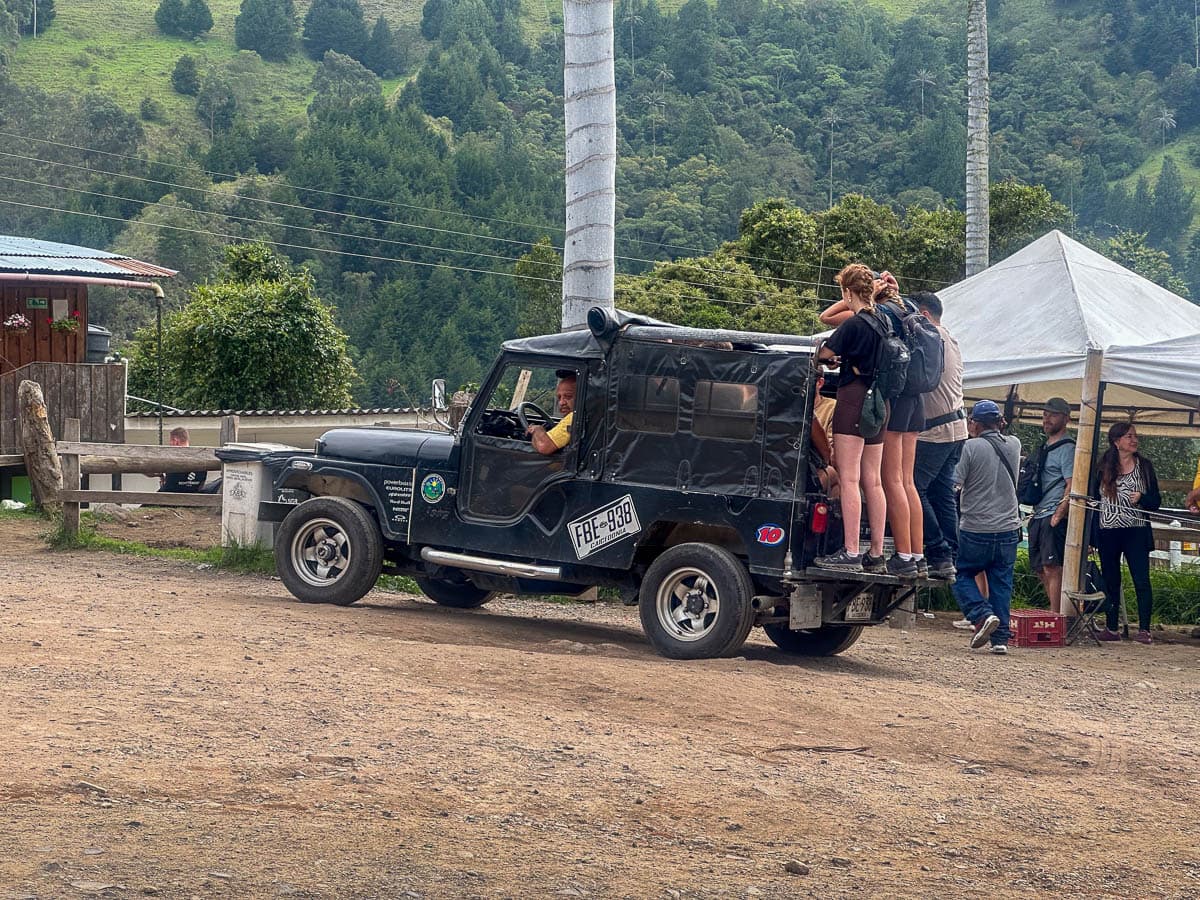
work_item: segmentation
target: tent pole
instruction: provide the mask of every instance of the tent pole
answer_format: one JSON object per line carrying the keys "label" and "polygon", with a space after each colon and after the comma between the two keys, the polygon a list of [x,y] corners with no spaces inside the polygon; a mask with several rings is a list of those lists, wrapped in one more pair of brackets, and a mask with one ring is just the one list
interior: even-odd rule
{"label": "tent pole", "polygon": [[[1088,347],[1081,390],[1081,400],[1071,490],[1072,495],[1086,497],[1090,483],[1092,458],[1100,425],[1101,377],[1103,351],[1096,347]],[[1084,542],[1087,507],[1086,500],[1071,499],[1069,506],[1068,524],[1063,565],[1063,596],[1069,591],[1079,591],[1081,587],[1086,550]],[[1070,609],[1069,604],[1062,604],[1063,611]]]}

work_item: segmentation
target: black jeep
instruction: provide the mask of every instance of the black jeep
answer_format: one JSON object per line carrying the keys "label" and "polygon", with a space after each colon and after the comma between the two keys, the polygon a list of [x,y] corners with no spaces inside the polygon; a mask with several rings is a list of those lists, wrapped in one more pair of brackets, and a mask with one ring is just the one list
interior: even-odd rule
{"label": "black jeep", "polygon": [[[785,652],[828,656],[851,647],[863,630],[915,595],[915,586],[888,576],[831,572],[809,567],[813,558],[841,544],[840,518],[821,489],[808,434],[816,382],[810,338],[688,329],[593,309],[587,330],[509,341],[456,433],[380,428],[335,429],[321,436],[312,453],[292,454],[275,461],[275,489],[310,498],[288,508],[274,543],[278,569],[288,590],[302,601],[350,604],[365,596],[382,572],[409,575],[439,605],[477,608],[498,593],[574,595],[596,586],[618,588],[626,603],[638,603],[645,633],[660,654],[689,660],[734,654],[756,624]],[[558,452],[546,456],[534,449],[526,432],[533,423],[549,427],[556,383],[573,372],[578,387],[569,442]]]}

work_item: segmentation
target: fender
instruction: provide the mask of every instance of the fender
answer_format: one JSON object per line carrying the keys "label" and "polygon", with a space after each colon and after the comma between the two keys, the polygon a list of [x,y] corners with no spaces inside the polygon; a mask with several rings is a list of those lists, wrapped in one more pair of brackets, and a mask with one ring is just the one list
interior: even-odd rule
{"label": "fender", "polygon": [[[392,540],[407,541],[407,533],[398,533],[390,528],[386,516],[377,514],[386,507],[371,479],[356,468],[341,461],[329,465],[317,457],[303,457],[298,460],[291,460],[275,481],[275,488],[297,488],[316,496],[339,496],[354,500],[373,509],[385,536]],[[312,468],[304,468],[295,466],[296,461],[302,461]]]}

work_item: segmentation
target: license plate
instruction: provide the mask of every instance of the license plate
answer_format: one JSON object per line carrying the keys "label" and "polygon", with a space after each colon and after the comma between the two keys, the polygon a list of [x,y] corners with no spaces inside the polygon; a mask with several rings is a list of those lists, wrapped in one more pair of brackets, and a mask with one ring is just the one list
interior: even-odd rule
{"label": "license plate", "polygon": [[873,618],[874,610],[874,598],[871,592],[864,592],[851,600],[846,609],[845,616],[845,620],[869,620]]}
{"label": "license plate", "polygon": [[625,537],[636,534],[641,530],[631,495],[627,495],[567,524],[569,534],[578,558],[582,559]]}

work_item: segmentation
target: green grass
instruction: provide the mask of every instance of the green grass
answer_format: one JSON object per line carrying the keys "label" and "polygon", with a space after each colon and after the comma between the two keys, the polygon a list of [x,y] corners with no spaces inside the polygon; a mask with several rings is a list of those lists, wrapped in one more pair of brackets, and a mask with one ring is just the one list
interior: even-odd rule
{"label": "green grass", "polygon": [[[1152,188],[1160,174],[1164,157],[1171,154],[1178,169],[1186,190],[1194,190],[1200,198],[1200,169],[1191,160],[1194,149],[1200,146],[1200,134],[1192,131],[1180,135],[1166,144],[1155,149],[1137,169],[1119,183],[1125,184],[1131,195],[1135,189],[1138,179],[1145,175]],[[1188,237],[1200,226],[1200,204],[1199,202],[1188,231]]]}
{"label": "green grass", "polygon": [[217,547],[201,550],[186,548],[157,548],[143,543],[113,538],[96,532],[94,516],[86,512],[81,515],[81,526],[77,534],[70,536],[66,534],[61,518],[42,518],[52,527],[42,536],[53,550],[89,550],[115,553],[123,555],[171,559],[201,565],[208,565],[226,571],[247,574],[275,574],[274,558],[270,550],[259,547]]}

